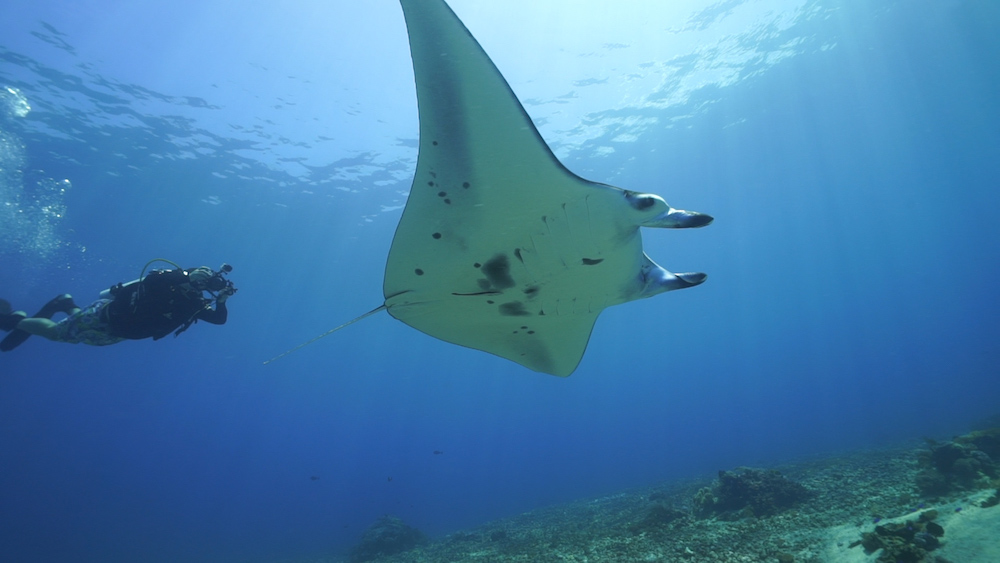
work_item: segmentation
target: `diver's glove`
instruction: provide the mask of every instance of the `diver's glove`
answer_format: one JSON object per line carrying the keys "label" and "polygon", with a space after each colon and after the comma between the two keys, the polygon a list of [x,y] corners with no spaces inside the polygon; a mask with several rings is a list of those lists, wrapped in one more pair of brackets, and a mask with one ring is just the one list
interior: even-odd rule
{"label": "diver's glove", "polygon": [[231,296],[236,293],[237,289],[231,285],[221,289],[216,299],[216,303],[223,303]]}

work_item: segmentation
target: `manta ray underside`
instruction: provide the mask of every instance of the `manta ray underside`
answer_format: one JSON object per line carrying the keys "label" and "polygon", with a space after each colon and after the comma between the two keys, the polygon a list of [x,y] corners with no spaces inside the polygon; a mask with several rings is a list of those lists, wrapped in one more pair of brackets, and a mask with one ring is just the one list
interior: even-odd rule
{"label": "manta ray underside", "polygon": [[401,0],[409,36],[417,94],[419,118],[419,155],[411,191],[388,255],[383,288],[386,308],[392,316],[417,329],[442,340],[495,354],[537,371],[563,376],[571,374],[580,362],[598,314],[606,307],[702,283],[706,277],[703,273],[672,274],[654,263],[643,252],[639,227],[702,227],[713,221],[711,216],[672,208],[656,195],[638,193],[582,179],[566,169],[549,149],[502,75],[462,22],[442,0]]}

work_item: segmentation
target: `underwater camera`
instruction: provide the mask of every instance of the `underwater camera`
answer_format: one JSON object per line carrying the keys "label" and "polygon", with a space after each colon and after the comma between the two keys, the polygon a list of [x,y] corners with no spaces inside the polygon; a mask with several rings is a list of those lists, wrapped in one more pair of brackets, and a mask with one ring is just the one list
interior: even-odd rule
{"label": "underwater camera", "polygon": [[229,274],[233,270],[232,266],[224,262],[220,267],[206,283],[206,289],[211,292],[215,293],[227,289],[231,289],[232,293],[236,291],[233,282],[222,276]]}

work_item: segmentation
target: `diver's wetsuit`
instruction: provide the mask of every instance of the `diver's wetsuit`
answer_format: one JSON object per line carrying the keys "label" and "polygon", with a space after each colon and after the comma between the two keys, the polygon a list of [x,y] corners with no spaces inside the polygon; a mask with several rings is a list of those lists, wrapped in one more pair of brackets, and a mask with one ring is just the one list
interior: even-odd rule
{"label": "diver's wetsuit", "polygon": [[204,298],[202,291],[180,285],[188,282],[188,275],[183,269],[153,271],[142,279],[125,285],[120,284],[111,289],[113,300],[101,309],[102,318],[107,324],[107,332],[116,337],[126,339],[142,339],[151,337],[157,340],[180,328],[185,328],[197,320],[219,325],[226,323],[228,315],[224,300],[217,302],[214,311],[211,307],[212,300]]}
{"label": "diver's wetsuit", "polygon": [[[0,329],[11,332],[0,341],[0,352],[13,350],[34,334],[39,334],[53,341],[101,346],[111,345],[129,339],[162,338],[174,330],[178,335],[199,319],[218,326],[227,322],[228,314],[225,302],[236,290],[231,282],[221,279],[221,273],[231,272],[231,267],[224,265],[223,270],[215,274],[205,266],[188,270],[156,270],[139,280],[125,284],[119,284],[102,293],[100,298],[86,307],[79,308],[68,294],[58,296],[45,305],[32,319],[45,319],[48,325],[33,324],[31,332],[26,328],[16,328],[25,318],[24,313],[9,313],[9,303],[0,300],[0,318],[5,324]],[[69,315],[55,324],[50,320],[58,311]],[[204,290],[212,295],[211,299],[204,298]]]}

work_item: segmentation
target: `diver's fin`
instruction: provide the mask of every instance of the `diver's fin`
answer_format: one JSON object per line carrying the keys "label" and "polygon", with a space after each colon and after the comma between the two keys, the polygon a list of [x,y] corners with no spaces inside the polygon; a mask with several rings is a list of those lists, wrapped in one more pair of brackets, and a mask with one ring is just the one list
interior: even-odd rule
{"label": "diver's fin", "polygon": [[20,322],[26,318],[25,313],[18,311],[13,313],[7,312],[0,314],[0,330],[7,331],[12,331]]}
{"label": "diver's fin", "polygon": [[79,308],[75,303],[70,294],[62,294],[57,296],[44,305],[33,317],[42,317],[50,319],[58,312],[62,312],[69,315],[73,309]]}
{"label": "diver's fin", "polygon": [[[55,313],[60,312],[68,314],[77,307],[72,298],[69,294],[62,294],[47,302],[32,318],[42,318],[51,319]],[[20,345],[29,338],[31,334],[23,330],[14,329],[0,343],[0,351],[8,351],[12,350]]]}
{"label": "diver's fin", "polygon": [[12,350],[21,344],[31,336],[31,334],[22,330],[12,330],[0,343],[0,351],[6,352]]}

